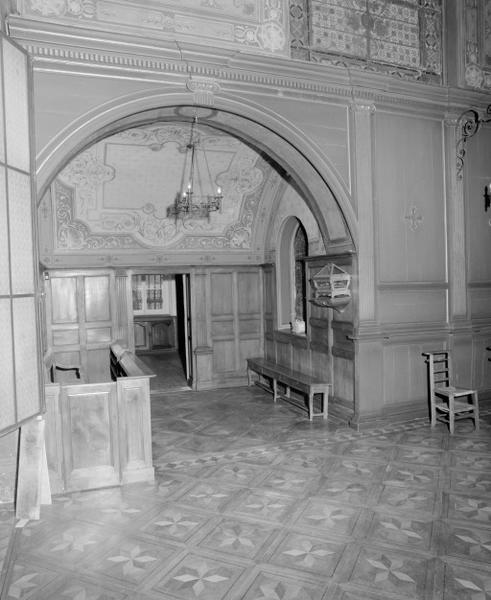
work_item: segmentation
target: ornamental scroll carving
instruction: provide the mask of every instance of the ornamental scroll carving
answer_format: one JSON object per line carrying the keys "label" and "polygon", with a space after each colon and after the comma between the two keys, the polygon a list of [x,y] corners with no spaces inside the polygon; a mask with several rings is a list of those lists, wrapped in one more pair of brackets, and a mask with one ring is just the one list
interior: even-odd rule
{"label": "ornamental scroll carving", "polygon": [[481,116],[477,110],[471,109],[465,111],[459,118],[457,124],[457,129],[458,135],[456,147],[456,173],[458,179],[462,179],[463,176],[464,160],[466,152],[466,144],[467,140],[475,135],[479,130],[482,124],[485,123],[491,122],[491,103],[487,108],[484,116]]}
{"label": "ornamental scroll carving", "polygon": [[56,21],[89,21],[96,22],[98,27],[114,30],[120,27],[125,28],[132,27],[144,32],[148,35],[169,37],[207,44],[266,53],[271,53],[287,56],[289,52],[288,43],[288,0],[236,0],[232,1],[204,0],[187,0],[183,2],[168,0],[155,0],[151,3],[145,0],[49,0],[23,0],[20,4],[21,13],[29,16],[49,18]]}
{"label": "ornamental scroll carving", "polygon": [[189,218],[182,220],[167,216],[167,208],[179,187],[186,147],[189,140],[189,123],[172,122],[129,129],[105,139],[75,157],[59,175],[52,188],[55,235],[55,251],[67,252],[83,250],[130,249],[207,250],[248,250],[252,247],[253,235],[260,203],[270,167],[255,151],[235,138],[205,127],[202,133],[203,143],[206,147],[212,177],[224,190],[223,212],[212,214],[209,219]]}

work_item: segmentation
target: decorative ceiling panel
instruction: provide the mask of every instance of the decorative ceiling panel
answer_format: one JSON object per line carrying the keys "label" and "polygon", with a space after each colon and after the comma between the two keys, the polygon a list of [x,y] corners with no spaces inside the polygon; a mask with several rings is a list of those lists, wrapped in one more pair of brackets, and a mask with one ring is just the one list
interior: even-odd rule
{"label": "decorative ceiling panel", "polygon": [[55,21],[112,30],[116,27],[130,28],[144,35],[161,35],[167,38],[199,42],[216,46],[239,48],[243,50],[288,55],[289,51],[288,36],[288,0],[112,0],[23,0],[19,1],[21,14]]}
{"label": "decorative ceiling panel", "polygon": [[59,175],[53,186],[53,219],[55,252],[70,252],[78,250],[125,249],[207,250],[235,249],[251,250],[255,224],[264,186],[273,168],[253,149],[236,138],[222,132],[199,124],[200,145],[206,153],[198,152],[196,161],[200,167],[200,176],[195,178],[195,194],[200,197],[212,194],[219,185],[223,191],[222,211],[210,212],[209,218],[189,217],[183,219],[174,217],[170,212],[176,197],[186,188],[189,160],[190,123],[160,123],[122,131],[94,145],[75,157]]}

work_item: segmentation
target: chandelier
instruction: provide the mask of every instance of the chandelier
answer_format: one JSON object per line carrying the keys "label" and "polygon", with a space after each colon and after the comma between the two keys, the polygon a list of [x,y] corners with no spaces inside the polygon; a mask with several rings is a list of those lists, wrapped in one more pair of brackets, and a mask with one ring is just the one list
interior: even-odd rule
{"label": "chandelier", "polygon": [[[197,218],[210,218],[210,212],[221,211],[223,195],[219,186],[213,194],[214,187],[204,146],[197,130],[198,122],[198,117],[195,115],[192,123],[189,142],[186,146],[186,153],[181,181],[181,189],[177,192],[174,203],[167,210],[168,216],[172,216],[176,219]],[[186,189],[183,187],[187,181]]]}

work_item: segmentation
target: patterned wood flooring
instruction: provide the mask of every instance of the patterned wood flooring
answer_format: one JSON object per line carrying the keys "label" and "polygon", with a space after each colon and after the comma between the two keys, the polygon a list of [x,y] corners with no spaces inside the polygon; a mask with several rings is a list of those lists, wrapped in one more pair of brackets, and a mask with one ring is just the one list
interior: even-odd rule
{"label": "patterned wood flooring", "polygon": [[471,421],[461,421],[453,438],[442,425],[432,431],[425,420],[359,433],[317,420],[311,424],[288,404],[273,404],[270,396],[255,387],[197,393],[183,392],[153,397],[154,463],[158,472],[155,485],[135,485],[56,497],[52,506],[42,507],[41,520],[17,527],[11,545],[6,548],[13,522],[11,511],[1,512],[0,535],[5,581],[2,599],[79,600],[491,600],[491,417],[485,414],[480,432],[475,434]]}

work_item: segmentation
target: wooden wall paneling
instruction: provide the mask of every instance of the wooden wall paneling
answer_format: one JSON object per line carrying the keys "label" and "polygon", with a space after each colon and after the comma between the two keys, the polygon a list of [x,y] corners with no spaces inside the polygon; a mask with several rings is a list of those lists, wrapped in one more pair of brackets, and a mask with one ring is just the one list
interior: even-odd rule
{"label": "wooden wall paneling", "polygon": [[425,403],[427,396],[427,375],[425,359],[421,354],[433,345],[431,344],[400,342],[386,342],[383,349],[384,379],[384,405],[389,406],[409,404],[417,399]]}
{"label": "wooden wall paneling", "polygon": [[311,374],[311,354],[309,342],[307,336],[293,335],[290,342],[291,346],[291,368],[304,373]]}
{"label": "wooden wall paneling", "polygon": [[63,431],[63,441],[66,475],[66,490],[89,489],[119,484],[120,465],[119,464],[116,383],[100,383],[80,385],[61,386],[61,408]]}
{"label": "wooden wall paneling", "polygon": [[111,314],[109,280],[109,275],[91,276],[84,276],[85,321],[89,322],[108,321],[111,319]]}
{"label": "wooden wall paneling", "polygon": [[[352,421],[355,413],[355,404],[353,400],[355,396],[355,365],[353,360],[344,356],[338,356],[333,353],[332,358],[332,374],[331,383],[332,381],[331,395],[329,401],[329,414],[336,415],[341,418],[346,422]],[[360,391],[363,397],[363,390]]]}
{"label": "wooden wall paneling", "polygon": [[193,367],[194,379],[193,383],[196,389],[206,389],[213,386],[213,350],[211,344],[211,312],[210,308],[211,296],[211,289],[210,274],[208,270],[193,270],[190,275],[191,299],[191,324],[194,353],[194,363]]}
{"label": "wooden wall paneling", "polygon": [[236,348],[236,339],[224,340],[219,340],[215,339],[213,342],[213,372],[215,375],[226,374],[235,374],[237,361],[236,357],[237,353]]}
{"label": "wooden wall paneling", "polygon": [[286,335],[281,338],[280,340],[279,335],[276,339],[276,360],[279,364],[284,366],[288,368],[292,368],[292,345],[290,341]]}
{"label": "wooden wall paneling", "polygon": [[263,303],[264,309],[265,332],[270,333],[275,329],[276,317],[275,311],[276,311],[275,303],[276,293],[275,270],[273,265],[265,265],[263,268],[263,289],[264,299]]}
{"label": "wooden wall paneling", "polygon": [[211,317],[228,316],[233,316],[234,312],[234,289],[233,272],[229,271],[223,272],[211,272],[210,276],[211,290]]}
{"label": "wooden wall paneling", "polygon": [[114,271],[83,275],[83,292],[80,296],[83,305],[81,328],[86,350],[85,354],[87,381],[91,383],[110,381],[110,368],[109,349],[113,336],[113,320],[116,314],[115,303],[116,305],[115,292]]}
{"label": "wooden wall paneling", "polygon": [[473,321],[480,319],[483,319],[489,322],[491,319],[491,282],[487,282],[483,283],[470,283],[468,286],[469,301],[470,311],[470,315]]}
{"label": "wooden wall paneling", "polygon": [[78,271],[54,271],[49,274],[46,303],[48,342],[60,361],[67,360],[69,355],[73,358],[77,357],[85,380],[89,382],[109,381],[109,347],[113,337],[113,316],[116,320],[116,300],[114,272],[101,271],[90,274]]}
{"label": "wooden wall paneling", "polygon": [[392,286],[379,286],[378,296],[379,300],[379,317],[382,323],[445,323],[447,316],[447,291],[446,286],[431,285],[414,287],[410,285]]}
{"label": "wooden wall paneling", "polygon": [[253,270],[238,270],[237,275],[238,323],[237,327],[238,349],[238,373],[246,376],[246,358],[262,355],[263,351],[264,322],[262,309],[263,303],[263,280],[261,271],[258,267]]}
{"label": "wooden wall paneling", "polygon": [[93,345],[104,344],[109,346],[112,340],[112,330],[111,325],[107,327],[88,327],[86,331],[86,340],[88,346]]}
{"label": "wooden wall paneling", "polygon": [[261,313],[260,302],[261,304],[261,278],[259,270],[252,271],[237,271],[238,301],[238,308],[239,314],[244,315],[252,314],[256,315]]}
{"label": "wooden wall paneling", "polygon": [[196,271],[191,274],[192,306],[192,333],[195,347],[210,347],[210,315],[209,317],[210,308],[209,304],[211,291],[210,278],[209,272],[205,271]]}
{"label": "wooden wall paneling", "polygon": [[239,342],[239,366],[238,373],[245,376],[247,371],[247,366],[246,359],[261,356],[262,352],[263,345],[261,339],[258,338],[244,339],[241,338]]}
{"label": "wooden wall paneling", "polygon": [[237,292],[237,272],[230,270],[210,273],[211,291],[211,324],[213,355],[213,370],[215,375],[232,375],[237,372],[238,364],[238,341],[237,337],[238,325],[237,309],[238,305]]}
{"label": "wooden wall paneling", "polygon": [[491,388],[491,350],[486,350],[491,347],[491,327],[488,326],[481,331],[474,333],[472,352],[472,387],[480,390],[480,395],[490,396]]}
{"label": "wooden wall paneling", "polygon": [[134,353],[133,317],[131,287],[131,274],[126,270],[119,270],[115,272],[115,284],[114,339],[120,342],[122,346],[127,348]]}
{"label": "wooden wall paneling", "polygon": [[[331,382],[333,381],[332,372],[332,357],[326,353],[324,349],[317,350],[312,344],[310,357],[311,365],[311,374]],[[329,392],[332,393],[332,388]]]}
{"label": "wooden wall paneling", "polygon": [[56,348],[66,346],[80,346],[80,334],[78,324],[68,327],[63,327],[63,329],[57,329],[53,328],[51,338],[51,346]]}
{"label": "wooden wall paneling", "polygon": [[263,266],[263,299],[264,321],[264,355],[268,360],[276,361],[276,347],[273,334],[276,320],[275,312],[275,296],[276,292],[275,273],[274,265],[268,264]]}
{"label": "wooden wall paneling", "polygon": [[377,110],[375,117],[375,201],[378,278],[381,283],[396,282],[446,282],[446,256],[445,211],[443,171],[443,133],[441,120],[394,114]]}
{"label": "wooden wall paneling", "polygon": [[123,484],[145,480],[154,481],[154,469],[152,465],[152,446],[149,379],[148,378],[118,378],[117,384],[119,432],[121,480]]}
{"label": "wooden wall paneling", "polygon": [[51,294],[49,295],[51,308],[50,312],[51,316],[50,322],[54,325],[65,324],[70,323],[74,324],[78,323],[79,315],[77,301],[77,277],[67,276],[60,277],[52,276],[49,281],[49,286],[51,289]]}
{"label": "wooden wall paneling", "polygon": [[212,320],[212,324],[211,333],[213,340],[226,338],[227,339],[234,339],[235,328],[235,324],[234,319],[229,316],[224,316],[222,317],[216,317]]}

